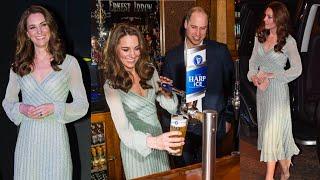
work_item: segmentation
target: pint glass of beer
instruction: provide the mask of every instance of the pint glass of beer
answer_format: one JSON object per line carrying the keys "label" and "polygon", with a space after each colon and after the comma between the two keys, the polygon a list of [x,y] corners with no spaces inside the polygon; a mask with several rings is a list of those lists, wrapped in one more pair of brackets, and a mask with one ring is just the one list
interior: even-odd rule
{"label": "pint glass of beer", "polygon": [[[170,131],[179,131],[183,134],[180,136],[184,138],[186,134],[188,120],[187,117],[186,117],[182,115],[173,115],[171,116]],[[177,150],[175,149],[179,149],[181,150],[177,153],[173,154],[170,154],[176,156],[180,156],[182,155],[183,145],[178,147],[173,148],[171,149]]]}

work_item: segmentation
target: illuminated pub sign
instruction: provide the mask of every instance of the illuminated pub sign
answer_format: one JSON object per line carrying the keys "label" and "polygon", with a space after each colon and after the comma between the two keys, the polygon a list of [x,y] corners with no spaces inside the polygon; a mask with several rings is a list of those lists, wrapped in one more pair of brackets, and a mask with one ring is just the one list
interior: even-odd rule
{"label": "illuminated pub sign", "polygon": [[108,1],[104,1],[107,15],[106,21],[106,25],[109,29],[119,22],[128,22],[132,24],[137,25],[140,30],[141,30],[143,34],[150,33],[156,34],[157,33],[152,31],[159,31],[160,18],[159,13],[159,1],[114,1],[110,0]]}
{"label": "illuminated pub sign", "polygon": [[[159,11],[160,1],[158,0],[146,0],[142,1],[122,0],[118,1],[110,0],[93,0],[92,11],[99,15],[100,12],[98,7],[102,7],[105,12],[102,12],[104,19],[104,28],[103,28],[105,36],[107,36],[102,39],[107,39],[108,34],[111,28],[115,26],[118,23],[122,22],[126,22],[134,25],[139,28],[144,36],[148,46],[151,58],[155,60],[161,58],[160,53],[161,52],[160,45],[160,9]],[[101,36],[101,32],[99,30],[97,21],[92,20],[92,35],[97,36]]]}
{"label": "illuminated pub sign", "polygon": [[158,1],[116,1],[108,0],[110,1],[105,1],[105,5],[107,13],[106,25],[109,29],[119,22],[128,22],[137,26],[143,34],[149,49],[150,57],[156,61],[160,58],[160,14],[159,10],[160,2]]}
{"label": "illuminated pub sign", "polygon": [[155,8],[155,1],[140,1],[142,2],[136,1],[109,1],[109,11],[112,12],[154,12]]}

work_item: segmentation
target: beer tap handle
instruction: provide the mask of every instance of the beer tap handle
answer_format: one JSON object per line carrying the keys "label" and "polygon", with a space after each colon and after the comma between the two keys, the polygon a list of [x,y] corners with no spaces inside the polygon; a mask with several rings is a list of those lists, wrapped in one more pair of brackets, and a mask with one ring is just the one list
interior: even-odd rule
{"label": "beer tap handle", "polygon": [[178,95],[182,97],[182,99],[183,97],[185,101],[185,92],[183,90],[179,90],[173,87],[172,90],[174,92]]}
{"label": "beer tap handle", "polygon": [[173,92],[183,98],[185,98],[185,92],[182,90],[177,89],[170,84],[166,83],[159,82],[162,84],[160,84],[163,89],[168,92]]}
{"label": "beer tap handle", "polygon": [[198,121],[203,122],[204,118],[204,113],[200,112],[195,106],[189,107],[188,106],[186,102],[186,96],[184,91],[173,87],[172,85],[165,83],[161,83],[161,87],[166,91],[170,92],[174,92],[176,94],[181,97],[180,112],[182,114],[186,115],[190,117],[189,119],[193,120],[197,120]]}

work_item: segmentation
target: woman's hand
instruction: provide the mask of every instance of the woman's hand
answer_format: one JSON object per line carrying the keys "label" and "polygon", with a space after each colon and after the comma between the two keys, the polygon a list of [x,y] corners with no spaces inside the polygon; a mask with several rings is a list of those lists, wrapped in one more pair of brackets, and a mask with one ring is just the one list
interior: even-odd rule
{"label": "woman's hand", "polygon": [[181,150],[177,149],[175,150],[171,148],[178,147],[184,145],[184,138],[180,136],[183,134],[179,131],[169,131],[171,132],[167,132],[155,137],[149,136],[147,138],[147,146],[151,148],[161,150],[165,150],[172,154],[180,153],[178,152]]}
{"label": "woman's hand", "polygon": [[[257,74],[252,76],[251,79],[254,85],[258,87],[258,86],[262,84],[266,85],[267,84],[268,86],[269,82],[269,78],[270,79],[274,77],[274,74],[272,73],[265,72],[261,71],[260,70]],[[268,81],[268,83],[265,82]]]}
{"label": "woman's hand", "polygon": [[261,90],[264,91],[268,88],[270,82],[269,79],[272,78],[273,78],[273,73],[263,72],[264,71],[259,71],[257,75],[256,74],[258,83],[257,87]]}
{"label": "woman's hand", "polygon": [[50,115],[54,112],[54,104],[50,103],[46,103],[48,104],[43,104],[39,106],[38,106],[34,109],[32,113],[33,117],[37,117],[34,119],[40,119]]}
{"label": "woman's hand", "polygon": [[261,83],[262,82],[266,79],[270,79],[274,77],[274,74],[272,73],[267,72],[259,71],[257,75],[258,79],[260,79]]}
{"label": "woman's hand", "polygon": [[267,77],[265,80],[260,83],[260,84],[256,87],[262,91],[264,91],[268,88],[269,84],[269,80]]}
{"label": "woman's hand", "polygon": [[159,87],[159,92],[165,96],[167,98],[171,98],[172,96],[172,91],[169,91],[163,88],[162,85],[163,84],[165,84],[172,87],[172,85],[173,81],[170,79],[166,77],[161,76],[159,77],[160,79],[159,85],[160,89]]}
{"label": "woman's hand", "polygon": [[36,108],[35,106],[26,104],[20,104],[19,109],[20,113],[24,114],[26,116],[33,119],[37,118],[37,116],[34,116],[34,111]]}
{"label": "woman's hand", "polygon": [[258,77],[256,76],[258,75],[253,75],[251,78],[252,81],[255,86],[258,86],[259,85],[259,81],[260,81]]}

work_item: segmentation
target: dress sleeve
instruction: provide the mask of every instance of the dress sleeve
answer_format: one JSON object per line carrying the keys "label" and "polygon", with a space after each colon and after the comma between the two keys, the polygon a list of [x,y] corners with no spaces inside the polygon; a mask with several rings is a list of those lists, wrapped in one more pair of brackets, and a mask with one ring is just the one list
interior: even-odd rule
{"label": "dress sleeve", "polygon": [[110,109],[112,119],[116,128],[118,134],[121,140],[127,147],[135,150],[140,154],[145,157],[149,155],[151,152],[151,148],[148,147],[146,143],[146,139],[149,134],[144,133],[140,131],[136,131],[128,120],[126,115],[122,104],[121,99],[117,91],[109,86],[106,82],[104,88],[105,95],[107,103]]}
{"label": "dress sleeve", "polygon": [[10,73],[9,80],[6,91],[5,97],[3,101],[2,100],[2,105],[6,113],[9,118],[14,124],[19,125],[24,118],[25,117],[21,112],[20,114],[19,108],[20,104],[19,99],[20,86],[18,82],[18,75],[11,69],[10,68]]}
{"label": "dress sleeve", "polygon": [[[167,98],[162,94],[161,93],[157,95],[156,99],[159,103],[160,106],[165,109],[171,114],[176,114],[178,105],[178,99],[176,94],[174,92],[172,98]],[[158,92],[159,90],[159,86],[158,81],[160,81],[159,76],[157,71],[155,69],[152,80],[153,86],[155,88],[155,92]]]}
{"label": "dress sleeve", "polygon": [[297,48],[296,41],[292,38],[291,38],[287,40],[286,49],[288,51],[284,52],[288,57],[290,64],[290,68],[281,72],[278,72],[274,74],[274,79],[283,83],[288,83],[291,81],[292,81],[298,77],[302,72],[302,68],[301,59]]}
{"label": "dress sleeve", "polygon": [[258,72],[258,66],[257,61],[258,57],[257,50],[258,52],[258,47],[257,47],[259,42],[258,41],[257,37],[255,37],[254,47],[252,53],[251,58],[249,60],[249,70],[247,74],[247,77],[250,82],[252,82],[251,78],[252,76],[257,74]]}
{"label": "dress sleeve", "polygon": [[61,123],[68,123],[79,119],[85,115],[87,113],[89,106],[85,89],[82,78],[82,75],[80,67],[77,61],[74,57],[70,56],[69,57],[71,62],[68,68],[69,74],[69,82],[68,80],[69,89],[71,93],[73,100],[71,103],[59,102],[53,102],[55,109],[54,115],[57,117],[57,121]]}

